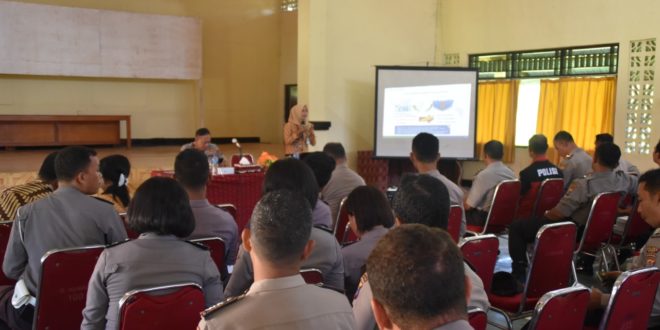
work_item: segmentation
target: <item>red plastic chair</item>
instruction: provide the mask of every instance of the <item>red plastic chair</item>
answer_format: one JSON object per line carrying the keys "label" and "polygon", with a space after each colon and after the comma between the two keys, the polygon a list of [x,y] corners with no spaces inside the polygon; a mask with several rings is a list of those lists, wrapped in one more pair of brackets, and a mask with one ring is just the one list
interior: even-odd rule
{"label": "red plastic chair", "polygon": [[523,292],[513,296],[500,296],[488,293],[488,297],[492,305],[504,311],[507,318],[516,319],[524,316],[532,310],[542,296],[550,291],[568,287],[571,276],[573,254],[577,229],[575,224],[571,222],[560,222],[542,226],[537,233],[533,256],[529,267],[526,281]]}
{"label": "red plastic chair", "polygon": [[555,178],[553,179],[547,179],[543,181],[539,189],[536,201],[535,201],[532,214],[537,218],[542,218],[546,211],[551,209],[555,207],[560,201],[564,194],[564,183],[563,179],[559,178]]}
{"label": "red plastic chair", "polygon": [[318,269],[314,268],[311,268],[307,269],[302,269],[300,270],[300,274],[303,278],[307,284],[311,284],[319,286],[323,286],[323,280],[324,280],[322,272]]}
{"label": "red plastic chair", "polygon": [[516,214],[516,219],[528,219],[532,217],[533,213],[534,205],[538,197],[539,189],[542,182],[531,182],[529,190],[525,194],[521,196],[518,204],[518,208]]}
{"label": "red plastic chair", "polygon": [[130,291],[123,296],[119,303],[120,315],[120,330],[127,330],[174,329],[195,330],[200,320],[200,314],[205,308],[204,294],[201,287],[194,283],[184,283]]}
{"label": "red plastic chair", "polygon": [[475,270],[476,274],[480,277],[483,282],[485,291],[490,292],[492,282],[494,273],[494,269],[497,261],[499,250],[499,239],[494,235],[489,234],[485,235],[465,238],[459,245],[462,254],[464,258]]}
{"label": "red plastic chair", "polygon": [[51,250],[46,253],[41,259],[41,281],[38,289],[33,328],[38,330],[47,329],[78,329],[82,321],[82,312],[85,306],[88,284],[99,256],[106,246],[100,245],[85,247]]}
{"label": "red plastic chair", "polygon": [[[3,263],[6,250],[10,237],[11,233],[11,229],[14,221],[2,221],[0,224],[0,265]],[[5,285],[14,285],[16,282],[16,280],[6,277],[3,271],[0,271],[0,286]]]}
{"label": "red plastic chair", "polygon": [[543,295],[536,305],[530,323],[529,329],[542,330],[554,330],[559,326],[563,329],[582,329],[584,322],[590,297],[590,291],[585,287],[581,286],[577,286],[551,291]]}
{"label": "red plastic chair", "polygon": [[456,242],[458,242],[460,238],[460,232],[462,221],[463,211],[461,207],[457,205],[452,205],[450,208],[447,231],[454,240]]}
{"label": "red plastic chair", "polygon": [[617,280],[614,285],[610,299],[604,315],[599,326],[599,330],[630,329],[646,329],[653,306],[660,278],[660,274],[658,268],[653,267],[622,273]]}
{"label": "red plastic chair", "polygon": [[212,258],[218,269],[221,275],[223,281],[228,277],[228,271],[226,263],[226,257],[227,251],[225,247],[225,243],[223,239],[219,237],[208,237],[204,238],[201,238],[189,240],[192,242],[199,243],[204,245],[208,248]]}
{"label": "red plastic chair", "polygon": [[339,212],[337,216],[337,220],[335,221],[335,225],[333,230],[333,234],[337,240],[340,245],[346,245],[350,243],[354,242],[358,240],[357,236],[352,231],[350,228],[349,221],[348,212],[346,211],[345,204],[346,198],[341,200]]}
{"label": "red plastic chair", "polygon": [[474,330],[486,330],[488,322],[487,313],[483,310],[479,308],[473,307],[469,307],[468,312],[468,321]]}
{"label": "red plastic chair", "polygon": [[[231,160],[231,165],[232,167],[237,164],[239,164],[241,159],[241,155],[237,154],[233,154]],[[254,159],[252,155],[250,154],[243,154],[242,157],[245,157],[251,163],[249,164],[254,164]]]}
{"label": "red plastic chair", "polygon": [[235,205],[227,203],[223,204],[221,204],[215,205],[219,208],[227,212],[235,219],[236,219],[237,213],[237,209]]}
{"label": "red plastic chair", "polygon": [[[606,192],[597,195],[593,200],[592,205],[581,240],[575,252],[575,258],[582,254],[593,256],[600,250],[604,261],[609,259],[606,251],[613,250],[612,246],[606,244],[610,239],[617,216],[617,207],[622,196],[621,192]],[[577,279],[575,272],[573,277]],[[615,257],[614,262],[618,263]],[[609,264],[605,261],[604,265]]]}
{"label": "red plastic chair", "polygon": [[492,233],[497,234],[505,231],[515,218],[517,210],[517,207],[520,196],[521,183],[517,180],[504,180],[498,184],[495,190],[492,205],[488,215],[484,226],[468,225],[466,230],[473,235],[482,235],[488,233]]}
{"label": "red plastic chair", "polygon": [[612,235],[611,243],[620,245],[620,247],[624,245],[635,241],[641,236],[648,233],[651,229],[650,225],[643,220],[640,213],[638,211],[638,201],[636,201],[632,209],[633,211],[629,216],[624,228],[623,233],[620,235],[614,232]]}

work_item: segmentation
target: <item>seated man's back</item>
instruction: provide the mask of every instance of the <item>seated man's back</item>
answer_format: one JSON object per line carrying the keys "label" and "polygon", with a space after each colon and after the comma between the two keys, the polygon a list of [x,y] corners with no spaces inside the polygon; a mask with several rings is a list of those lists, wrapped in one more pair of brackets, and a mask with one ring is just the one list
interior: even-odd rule
{"label": "seated man's back", "polygon": [[226,263],[230,265],[235,264],[238,247],[238,227],[232,215],[216,206],[210,204],[205,198],[204,200],[190,200],[190,204],[195,218],[195,229],[188,239],[204,238],[211,237],[219,237],[224,241],[227,258]]}

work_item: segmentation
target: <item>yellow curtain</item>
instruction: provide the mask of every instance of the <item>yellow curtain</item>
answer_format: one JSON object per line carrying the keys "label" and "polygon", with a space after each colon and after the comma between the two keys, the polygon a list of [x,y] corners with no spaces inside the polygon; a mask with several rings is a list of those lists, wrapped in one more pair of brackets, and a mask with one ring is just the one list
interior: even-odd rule
{"label": "yellow curtain", "polygon": [[479,82],[478,89],[478,101],[477,124],[476,137],[478,154],[483,158],[483,145],[491,140],[497,140],[503,143],[505,148],[503,161],[508,163],[513,162],[515,151],[515,141],[516,117],[519,80],[505,80],[503,81],[495,81]]}
{"label": "yellow curtain", "polygon": [[[564,78],[557,80],[542,80],[537,123],[537,133],[546,135],[550,141],[558,131],[563,130],[570,132],[577,144],[588,152],[593,153],[594,147],[595,135],[601,133],[612,133],[615,105],[616,77],[604,77],[602,78]],[[558,163],[560,157],[551,146],[548,156],[551,161]]]}

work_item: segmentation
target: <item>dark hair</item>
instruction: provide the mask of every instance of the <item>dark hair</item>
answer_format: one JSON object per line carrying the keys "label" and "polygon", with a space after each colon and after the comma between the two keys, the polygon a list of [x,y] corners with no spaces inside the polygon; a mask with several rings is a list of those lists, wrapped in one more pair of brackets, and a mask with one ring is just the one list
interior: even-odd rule
{"label": "dark hair", "polygon": [[129,228],[138,233],[152,232],[161,235],[174,235],[181,238],[188,237],[193,231],[195,227],[195,221],[187,194],[177,181],[173,179],[164,177],[152,177],[147,180],[137,189],[133,200],[128,209],[128,222]]}
{"label": "dark hair", "polygon": [[416,158],[420,161],[425,163],[429,163],[436,162],[438,157],[439,151],[439,142],[438,138],[431,134],[427,133],[419,133],[413,138],[412,145],[412,150]]}
{"label": "dark hair", "polygon": [[55,161],[55,172],[58,180],[65,181],[70,181],[74,180],[76,176],[87,168],[91,162],[90,158],[97,155],[96,151],[90,148],[81,146],[72,146],[61,149],[57,154]]}
{"label": "dark hair", "polygon": [[446,231],[417,224],[399,226],[389,231],[377,244],[367,260],[367,270],[374,299],[383,305],[393,322],[403,328],[413,328],[421,322],[437,318],[442,315],[465,315],[467,306],[466,297],[466,289],[463,257],[457,246]]}
{"label": "dark hair", "polygon": [[494,140],[492,140],[487,142],[484,146],[484,153],[490,158],[496,160],[500,160],[503,158],[504,152],[504,146],[500,141]]}
{"label": "dark hair", "polygon": [[528,145],[529,150],[535,154],[540,155],[544,154],[546,153],[549,146],[548,145],[547,139],[544,135],[540,134],[537,134],[532,136],[529,140]]}
{"label": "dark hair", "polygon": [[265,175],[263,190],[263,194],[274,191],[284,189],[293,191],[302,195],[308,202],[311,209],[314,208],[318,199],[319,188],[313,173],[311,169],[300,160],[293,158],[286,158],[277,161],[271,165]]}
{"label": "dark hair", "polygon": [[313,172],[318,185],[321,190],[329,181],[334,170],[336,165],[335,160],[324,152],[314,152],[309,154],[302,160],[306,165],[310,167]]}
{"label": "dark hair", "polygon": [[616,144],[610,143],[602,143],[596,147],[595,154],[595,160],[601,165],[613,169],[619,165],[619,161],[621,154],[620,148]]}
{"label": "dark hair", "polygon": [[367,232],[376,226],[381,225],[389,229],[394,223],[394,219],[393,212],[384,193],[377,188],[370,186],[359,186],[352,191],[348,196],[345,202],[346,211],[354,216],[358,230],[363,233]]}
{"label": "dark hair", "polygon": [[603,143],[614,143],[614,137],[610,134],[606,133],[596,134],[596,141],[595,139],[596,144]]}
{"label": "dark hair", "polygon": [[38,177],[45,182],[49,182],[56,181],[57,177],[55,167],[55,160],[58,153],[56,150],[56,152],[52,152],[48,154],[42,163],[38,173]]}
{"label": "dark hair", "polygon": [[563,130],[556,133],[553,139],[553,141],[559,141],[570,142],[574,142],[574,140],[572,136],[569,132]]}
{"label": "dark hair", "polygon": [[655,147],[655,149],[654,153],[660,153],[660,140],[659,140]]}
{"label": "dark hair", "polygon": [[196,137],[201,136],[209,135],[211,134],[209,130],[206,128],[200,128],[196,130],[195,135]]}
{"label": "dark hair", "polygon": [[328,143],[324,146],[323,151],[334,159],[345,159],[346,157],[346,153],[344,148],[342,144],[341,143],[331,142],[332,143]]}
{"label": "dark hair", "polygon": [[254,209],[250,221],[251,241],[259,255],[273,263],[287,263],[299,260],[311,234],[312,222],[312,213],[311,209],[303,196],[290,190],[276,190],[264,194]]}
{"label": "dark hair", "polygon": [[[113,198],[117,198],[120,200],[124,207],[128,206],[130,202],[130,197],[127,185],[127,180],[130,174],[131,166],[129,161],[125,156],[117,154],[105,157],[100,160],[99,169],[102,175],[103,179],[111,182],[110,186],[105,189],[104,194],[110,194]],[[125,180],[122,186],[119,186],[120,177],[123,174]]]}
{"label": "dark hair", "polygon": [[445,185],[437,179],[428,175],[422,175],[409,173],[404,175],[401,181],[400,186],[393,200],[393,207],[396,217],[403,223],[417,223],[447,230],[450,205],[449,193]]}
{"label": "dark hair", "polygon": [[656,193],[660,192],[660,168],[655,168],[657,169],[650,170],[646,172],[638,179],[638,184],[645,183],[644,189],[650,193],[651,195],[655,195]]}
{"label": "dark hair", "polygon": [[205,187],[209,178],[209,166],[207,157],[203,152],[196,149],[187,149],[180,152],[176,157],[174,167],[176,180],[180,182],[185,188],[194,189],[196,190]]}

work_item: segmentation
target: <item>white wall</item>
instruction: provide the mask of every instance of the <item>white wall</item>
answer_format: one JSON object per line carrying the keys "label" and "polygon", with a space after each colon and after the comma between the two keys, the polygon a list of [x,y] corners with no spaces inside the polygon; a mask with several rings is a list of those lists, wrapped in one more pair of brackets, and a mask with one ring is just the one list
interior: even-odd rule
{"label": "white wall", "polygon": [[[461,57],[461,64],[466,67],[468,54],[477,53],[610,43],[620,43],[619,66],[616,101],[615,130],[615,142],[623,147],[629,71],[629,41],[657,37],[660,33],[660,20],[656,17],[660,11],[660,2],[653,0],[631,0],[627,1],[613,0],[555,0],[551,1],[529,0],[438,0],[438,31],[437,60],[443,59],[443,53],[459,53]],[[654,167],[650,155],[623,155],[638,166],[642,171]],[[651,140],[654,146],[660,137],[660,127],[656,124]],[[660,109],[658,105],[658,93],[656,93],[654,116],[656,123],[660,118]],[[518,158],[527,154],[519,149],[514,168],[526,163]],[[476,164],[466,164],[464,167],[467,175],[477,169]]]}

